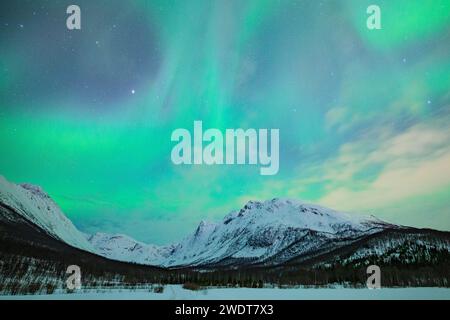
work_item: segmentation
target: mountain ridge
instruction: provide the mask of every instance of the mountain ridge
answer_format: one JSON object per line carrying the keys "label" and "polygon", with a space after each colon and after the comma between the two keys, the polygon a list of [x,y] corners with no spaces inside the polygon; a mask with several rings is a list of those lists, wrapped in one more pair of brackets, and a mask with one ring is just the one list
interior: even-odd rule
{"label": "mountain ridge", "polygon": [[7,181],[4,177],[0,175],[0,202],[13,209],[23,217],[41,228],[54,237],[75,247],[91,252],[96,252],[90,243],[86,240],[84,236],[64,214],[56,203],[41,187],[27,183],[19,184],[14,184]]}
{"label": "mountain ridge", "polygon": [[[301,201],[284,198],[276,198],[262,202],[249,200],[240,210],[233,210],[218,222],[210,222],[202,220],[194,231],[179,242],[165,246],[157,246],[140,242],[128,237],[127,241],[120,235],[113,235],[98,233],[90,237],[90,241],[99,253],[107,257],[119,260],[153,264],[166,267],[202,265],[210,265],[228,259],[255,259],[260,262],[280,253],[272,248],[274,244],[278,250],[283,250],[296,241],[296,238],[309,230],[318,232],[322,235],[328,234],[330,238],[337,237],[351,236],[356,239],[357,235],[380,231],[385,228],[401,228],[401,226],[390,224],[371,216],[353,216],[317,205]],[[141,255],[147,253],[148,257],[143,257],[135,254],[136,250],[140,250]],[[159,257],[157,251],[161,254]]]}
{"label": "mountain ridge", "polygon": [[[357,216],[301,201],[284,198],[276,198],[264,201],[249,201],[239,210],[233,210],[221,220],[213,223],[202,220],[194,231],[177,243],[161,246],[143,243],[123,234],[112,235],[104,233],[89,235],[81,233],[62,212],[57,205],[42,188],[29,184],[13,185],[0,176],[0,222],[19,226],[27,221],[53,238],[75,247],[109,259],[123,262],[174,269],[186,268],[205,269],[272,267],[304,264],[314,261],[317,266],[336,263],[373,260],[398,261],[399,257],[405,257],[414,263],[421,260],[431,261],[435,255],[446,257],[450,252],[450,232],[414,228],[388,223],[373,216]],[[416,256],[407,246],[418,250]]]}

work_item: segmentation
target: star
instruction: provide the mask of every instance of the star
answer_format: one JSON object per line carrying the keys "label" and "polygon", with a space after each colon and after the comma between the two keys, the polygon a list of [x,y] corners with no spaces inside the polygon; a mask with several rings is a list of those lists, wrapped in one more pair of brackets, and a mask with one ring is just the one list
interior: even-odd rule
{"label": "star", "polygon": [[131,92],[134,96],[135,93],[135,90],[133,89],[132,88]]}

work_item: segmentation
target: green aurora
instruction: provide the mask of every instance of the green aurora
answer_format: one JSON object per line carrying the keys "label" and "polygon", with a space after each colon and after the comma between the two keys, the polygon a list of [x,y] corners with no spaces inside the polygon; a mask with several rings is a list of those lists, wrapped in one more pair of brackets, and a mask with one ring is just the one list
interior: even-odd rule
{"label": "green aurora", "polygon": [[[82,13],[82,30],[68,31],[65,26],[66,10],[71,1],[6,1],[0,3],[0,174],[15,182],[28,182],[42,186],[81,230],[87,232],[124,233],[143,241],[161,244],[177,240],[191,231],[201,219],[217,220],[251,200],[266,200],[275,197],[290,197],[356,213],[369,213],[394,223],[450,230],[450,1],[384,0],[321,1],[255,0],[207,1],[203,0],[77,1]],[[172,131],[177,128],[192,129],[193,120],[202,120],[206,128],[280,128],[280,170],[276,176],[261,176],[256,166],[174,166],[170,159]],[[382,30],[368,30],[366,8],[373,3],[379,4],[382,14]]]}

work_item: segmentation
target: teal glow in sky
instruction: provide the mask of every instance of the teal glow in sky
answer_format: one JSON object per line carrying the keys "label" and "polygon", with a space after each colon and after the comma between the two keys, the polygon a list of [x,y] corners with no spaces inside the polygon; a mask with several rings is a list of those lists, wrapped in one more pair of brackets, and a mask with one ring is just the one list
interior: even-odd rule
{"label": "teal glow in sky", "polygon": [[[15,182],[30,182],[42,186],[83,232],[124,233],[143,241],[161,243],[178,240],[203,219],[218,220],[247,201],[286,197],[306,200],[341,210],[373,214],[394,223],[450,230],[450,2],[446,0],[422,1],[418,0],[290,1],[255,0],[207,1],[201,0],[75,1],[81,8],[83,30],[66,30],[66,8],[74,1],[7,1],[0,2],[0,174]],[[258,166],[174,166],[170,160],[172,130],[179,128],[192,129],[193,120],[201,120],[206,128],[280,128],[280,169],[276,176],[260,176]],[[374,2],[381,7],[382,30],[368,30],[366,26],[366,7]]]}

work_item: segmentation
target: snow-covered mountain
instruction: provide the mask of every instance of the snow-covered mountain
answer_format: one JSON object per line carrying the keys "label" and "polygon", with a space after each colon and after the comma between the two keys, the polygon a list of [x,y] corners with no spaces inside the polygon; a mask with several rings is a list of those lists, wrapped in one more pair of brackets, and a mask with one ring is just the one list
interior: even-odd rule
{"label": "snow-covered mountain", "polygon": [[194,232],[179,243],[163,247],[144,244],[122,235],[113,235],[99,234],[89,237],[90,243],[96,248],[98,253],[110,258],[126,261],[171,267],[178,266],[197,266],[259,263],[270,264],[279,264],[298,256],[321,251],[334,249],[340,245],[346,245],[358,239],[362,236],[378,232],[387,228],[400,228],[397,226],[388,224],[372,216],[356,216],[340,212],[316,205],[288,199],[273,199],[265,202],[249,201],[241,210],[231,212],[220,223],[210,223],[202,221]]}
{"label": "snow-covered mountain", "polygon": [[162,265],[164,261],[170,254],[173,249],[169,246],[161,247],[155,245],[142,243],[133,239],[128,236],[119,234],[113,235],[99,232],[93,235],[88,235],[86,236],[88,240],[96,250],[97,253],[105,257],[116,260],[133,262],[143,264],[158,265]]}
{"label": "snow-covered mountain", "polygon": [[[19,225],[25,221],[37,227],[53,238],[73,246],[114,260],[166,267],[232,267],[255,265],[261,266],[282,265],[288,263],[303,263],[320,256],[321,263],[338,263],[345,255],[345,260],[357,263],[369,257],[383,257],[383,259],[394,259],[400,249],[406,246],[419,246],[426,257],[431,250],[450,251],[450,243],[446,236],[442,238],[438,232],[426,231],[386,223],[372,216],[358,216],[340,212],[316,205],[289,199],[274,199],[262,202],[250,201],[241,209],[230,213],[217,223],[202,221],[193,233],[177,243],[166,246],[158,246],[137,241],[125,235],[111,235],[103,233],[88,235],[81,233],[61,211],[54,201],[40,187],[28,184],[13,185],[0,176],[0,221],[8,222],[8,225]],[[410,259],[415,254],[410,254],[406,259]]]}
{"label": "snow-covered mountain", "polygon": [[399,226],[386,223],[371,216],[357,216],[339,212],[316,205],[287,199],[274,199],[262,202],[251,201],[238,211],[233,211],[217,223],[201,222],[193,233],[178,243],[167,246],[157,246],[140,242],[124,235],[110,235],[102,233],[87,235],[77,230],[48,195],[39,187],[27,184],[18,185],[10,183],[0,176],[0,283],[6,284],[0,290],[8,294],[27,293],[36,293],[36,282],[43,288],[65,288],[67,263],[83,266],[85,284],[95,286],[102,284],[109,288],[116,285],[134,285],[144,283],[173,283],[196,282],[220,285],[254,286],[262,282],[283,284],[322,285],[333,283],[364,285],[367,279],[366,268],[370,263],[383,267],[384,284],[392,286],[449,286],[448,266],[450,262],[450,232]]}
{"label": "snow-covered mountain", "polygon": [[[84,236],[62,212],[56,203],[40,187],[29,184],[14,184],[7,181],[4,177],[0,176],[0,204],[12,209],[17,213],[27,220],[33,223],[42,229],[51,236],[57,239],[61,240],[70,245],[87,251],[94,252],[96,251],[92,245],[88,242]],[[9,216],[5,214],[2,218],[9,219],[16,219],[16,216]]]}

